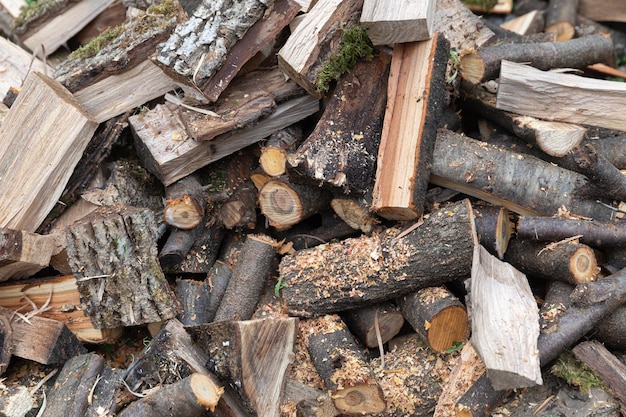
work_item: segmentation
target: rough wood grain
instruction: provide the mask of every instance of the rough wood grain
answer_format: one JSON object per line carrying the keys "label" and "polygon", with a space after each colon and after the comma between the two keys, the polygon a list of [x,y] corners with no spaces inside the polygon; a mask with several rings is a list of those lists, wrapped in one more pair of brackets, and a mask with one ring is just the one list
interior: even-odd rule
{"label": "rough wood grain", "polygon": [[578,13],[589,19],[601,22],[626,22],[626,5],[622,2],[613,2],[610,0],[580,0],[579,3]]}
{"label": "rough wood grain", "polygon": [[44,63],[38,58],[32,59],[31,55],[22,48],[4,37],[0,37],[0,60],[3,70],[0,80],[0,99],[4,99],[5,95],[8,91],[10,87],[21,87],[29,71],[36,71],[47,75],[52,74],[52,67]]}
{"label": "rough wood grain", "polygon": [[370,39],[374,45],[392,45],[396,43],[416,42],[428,39],[432,36],[433,31],[436,0],[411,0],[403,2],[390,2],[382,0],[364,0],[360,21],[367,31]]}
{"label": "rough wood grain", "polygon": [[47,235],[41,235],[34,233],[3,228],[0,228],[0,281],[29,277],[49,265],[51,256],[55,251],[55,240],[53,236]]}

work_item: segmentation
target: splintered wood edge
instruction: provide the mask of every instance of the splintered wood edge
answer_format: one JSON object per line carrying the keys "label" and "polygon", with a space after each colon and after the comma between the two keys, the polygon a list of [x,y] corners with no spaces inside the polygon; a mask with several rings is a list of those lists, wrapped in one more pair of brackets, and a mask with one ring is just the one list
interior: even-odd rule
{"label": "splintered wood edge", "polygon": [[189,385],[196,399],[197,404],[203,406],[210,411],[214,411],[215,408],[224,391],[223,387],[217,385],[212,378],[205,374],[195,373],[190,376]]}

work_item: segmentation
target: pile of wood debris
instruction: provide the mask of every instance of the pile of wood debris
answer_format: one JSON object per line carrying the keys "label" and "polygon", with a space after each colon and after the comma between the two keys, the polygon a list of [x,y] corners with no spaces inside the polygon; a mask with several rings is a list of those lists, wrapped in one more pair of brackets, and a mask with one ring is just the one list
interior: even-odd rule
{"label": "pile of wood debris", "polygon": [[[459,0],[316,0],[162,1],[134,0],[0,0],[3,117],[0,127],[0,333],[0,416],[300,416],[374,415],[387,416],[479,416],[512,411],[500,407],[514,390],[523,395],[542,385],[554,361],[570,347],[577,360],[594,370],[611,396],[590,412],[626,410],[625,366],[615,353],[626,349],[626,229],[625,129],[626,85],[608,77],[622,77],[616,58],[626,56],[626,35],[615,22],[626,22],[626,7],[601,0],[519,0],[467,6]],[[558,395],[547,396],[531,411],[539,415],[555,407]],[[21,368],[41,364],[30,388]]]}

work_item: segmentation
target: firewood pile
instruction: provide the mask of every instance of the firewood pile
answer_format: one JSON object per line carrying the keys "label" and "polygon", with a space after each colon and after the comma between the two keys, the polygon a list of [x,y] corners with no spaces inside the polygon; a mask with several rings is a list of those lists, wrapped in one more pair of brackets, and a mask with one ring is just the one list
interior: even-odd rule
{"label": "firewood pile", "polygon": [[[626,193],[626,93],[619,58],[626,56],[626,5],[602,0],[504,0],[464,3],[459,0],[241,0],[237,1],[129,0],[0,0],[2,115],[0,133],[0,416],[195,416],[326,417],[342,415],[409,416],[480,416],[511,413],[501,406],[514,394],[540,387],[555,362],[566,350],[597,375],[612,399],[592,412],[626,413],[626,369],[620,353],[626,351]],[[36,388],[19,381],[17,364],[45,365]],[[529,411],[538,416],[556,406],[555,393]],[[111,361],[110,349],[121,349],[133,345],[125,360]]]}

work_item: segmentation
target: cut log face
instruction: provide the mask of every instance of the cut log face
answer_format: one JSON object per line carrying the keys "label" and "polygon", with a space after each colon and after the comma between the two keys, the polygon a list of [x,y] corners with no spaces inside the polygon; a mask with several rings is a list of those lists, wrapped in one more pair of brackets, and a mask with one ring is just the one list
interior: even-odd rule
{"label": "cut log face", "polygon": [[382,0],[364,0],[360,23],[366,28],[369,37],[374,45],[391,45],[399,43],[422,41],[432,37],[436,0],[413,0],[402,2],[390,2]]}
{"label": "cut log face", "polygon": [[0,281],[16,278],[24,278],[33,275],[40,270],[49,265],[51,257],[56,248],[54,237],[49,235],[39,235],[39,234],[0,228]]}

